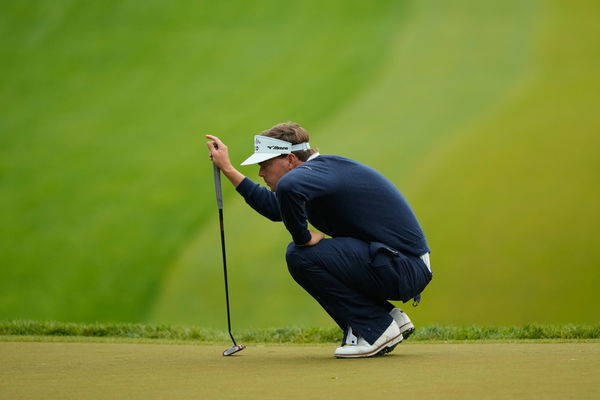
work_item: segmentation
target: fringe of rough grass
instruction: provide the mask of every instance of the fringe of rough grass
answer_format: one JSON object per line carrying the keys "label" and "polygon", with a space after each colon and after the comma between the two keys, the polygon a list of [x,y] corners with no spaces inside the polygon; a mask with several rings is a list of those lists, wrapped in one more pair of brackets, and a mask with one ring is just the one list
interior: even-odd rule
{"label": "fringe of rough grass", "polygon": [[[143,339],[161,339],[183,341],[212,342],[226,342],[230,340],[227,331],[195,327],[123,323],[73,323],[50,321],[0,321],[0,336],[65,336]],[[555,339],[571,340],[600,339],[600,323],[586,325],[580,324],[554,325],[548,324],[530,324],[522,326],[428,326],[417,328],[410,341],[445,341]],[[332,343],[341,341],[341,331],[337,328],[314,328],[287,327],[281,328],[235,330],[234,335],[239,342],[249,343]]]}

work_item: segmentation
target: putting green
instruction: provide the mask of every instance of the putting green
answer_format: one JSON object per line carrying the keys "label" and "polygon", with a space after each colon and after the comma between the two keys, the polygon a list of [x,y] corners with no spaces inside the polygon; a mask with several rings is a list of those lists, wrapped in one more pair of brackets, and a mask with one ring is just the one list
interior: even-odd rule
{"label": "putting green", "polygon": [[540,343],[402,344],[392,354],[379,358],[356,360],[339,360],[332,357],[333,345],[254,345],[232,357],[224,357],[220,354],[228,345],[196,345],[0,342],[0,398],[88,399],[105,398],[211,399],[220,398],[268,399],[321,398],[371,398],[384,395],[447,399],[458,398],[558,398],[600,399],[600,384],[596,375],[600,368],[600,343]]}

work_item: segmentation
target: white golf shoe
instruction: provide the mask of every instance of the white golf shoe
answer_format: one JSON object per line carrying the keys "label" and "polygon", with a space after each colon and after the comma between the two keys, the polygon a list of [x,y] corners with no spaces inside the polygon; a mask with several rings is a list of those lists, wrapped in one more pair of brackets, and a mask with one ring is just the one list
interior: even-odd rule
{"label": "white golf shoe", "polygon": [[395,308],[389,313],[397,324],[402,335],[402,340],[401,340],[392,346],[389,346],[384,349],[386,353],[392,352],[398,344],[409,337],[415,330],[414,324],[411,321],[407,314],[403,310]]}
{"label": "white golf shoe", "polygon": [[401,333],[402,333],[404,339],[407,339],[415,330],[414,324],[411,321],[407,314],[403,310],[395,308],[388,313],[393,317],[394,321],[397,323]]}
{"label": "white golf shoe", "polygon": [[359,337],[356,344],[347,344],[336,349],[335,354],[335,358],[360,358],[373,356],[387,353],[386,349],[397,344],[403,340],[402,335],[396,322],[394,320],[383,333],[373,344],[369,344],[366,340],[361,337]]}

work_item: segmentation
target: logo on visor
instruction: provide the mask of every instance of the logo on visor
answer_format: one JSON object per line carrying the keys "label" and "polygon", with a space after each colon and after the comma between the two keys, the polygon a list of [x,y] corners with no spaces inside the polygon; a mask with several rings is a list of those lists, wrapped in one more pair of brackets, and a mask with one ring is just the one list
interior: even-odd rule
{"label": "logo on visor", "polygon": [[267,146],[268,149],[273,150],[285,150],[289,149],[287,147],[275,146]]}

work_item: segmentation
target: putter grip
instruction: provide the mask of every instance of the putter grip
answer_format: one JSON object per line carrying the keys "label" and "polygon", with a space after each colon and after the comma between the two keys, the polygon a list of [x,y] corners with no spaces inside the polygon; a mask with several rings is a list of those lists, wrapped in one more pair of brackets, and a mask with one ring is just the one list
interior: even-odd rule
{"label": "putter grip", "polygon": [[215,189],[218,208],[221,210],[223,209],[222,193],[221,186],[221,180],[220,169],[213,162],[214,175]]}

